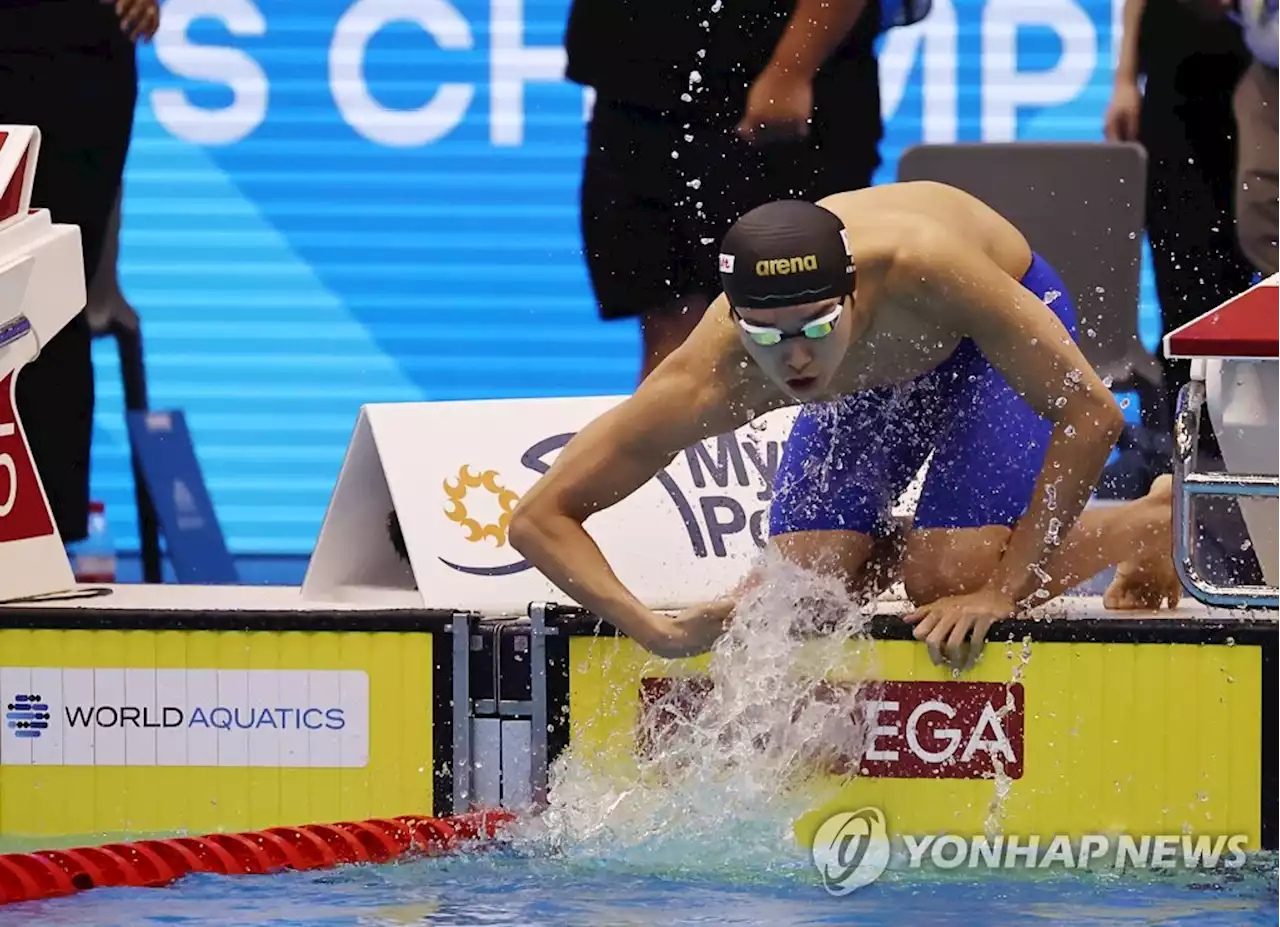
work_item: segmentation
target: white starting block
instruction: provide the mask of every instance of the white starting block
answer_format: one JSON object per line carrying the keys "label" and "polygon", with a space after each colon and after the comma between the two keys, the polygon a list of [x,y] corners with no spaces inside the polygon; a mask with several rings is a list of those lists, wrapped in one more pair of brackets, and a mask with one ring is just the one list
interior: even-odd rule
{"label": "white starting block", "polygon": [[77,226],[54,223],[48,210],[30,207],[41,134],[35,127],[0,125],[0,601],[68,590],[75,586],[74,576],[16,410],[16,381],[21,367],[38,357],[41,345],[50,341],[86,304],[86,292],[80,234]]}
{"label": "white starting block", "polygon": [[[1174,561],[1188,593],[1208,605],[1279,608],[1277,559],[1278,449],[1280,426],[1277,392],[1280,363],[1277,342],[1280,319],[1280,275],[1275,275],[1164,337],[1165,356],[1192,359],[1191,380],[1180,389],[1175,435],[1174,476]],[[1194,563],[1195,527],[1190,511],[1193,495],[1237,497],[1266,585],[1224,588],[1201,577]],[[1198,473],[1196,458],[1202,411],[1206,405],[1221,449],[1225,473]]]}

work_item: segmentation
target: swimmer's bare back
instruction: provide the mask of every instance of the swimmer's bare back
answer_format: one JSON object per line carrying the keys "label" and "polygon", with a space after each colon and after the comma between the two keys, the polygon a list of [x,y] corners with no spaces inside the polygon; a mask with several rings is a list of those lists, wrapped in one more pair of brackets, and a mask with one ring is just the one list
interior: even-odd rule
{"label": "swimmer's bare back", "polygon": [[[514,510],[509,530],[513,547],[573,599],[660,656],[681,656],[707,649],[709,641],[688,639],[689,628],[655,614],[622,585],[582,525],[589,516],[630,496],[687,447],[704,438],[735,430],[761,414],[787,405],[823,400],[912,379],[943,362],[963,338],[970,338],[1037,413],[1081,436],[1074,449],[1058,448],[1057,469],[1079,472],[1079,478],[1057,488],[1056,515],[1064,534],[1090,494],[1122,420],[1114,400],[1054,313],[1018,282],[1033,260],[1027,241],[1007,220],[965,192],[929,181],[886,185],[834,195],[818,203],[843,222],[850,252],[856,259],[856,284],[846,319],[848,345],[819,394],[798,394],[787,388],[782,349],[748,346],[723,294],[714,302],[688,340],[645,379],[633,395],[583,428]],[[1037,559],[1049,513],[1032,509],[1026,528],[1015,533],[1010,590],[1031,589],[1025,567]]]}

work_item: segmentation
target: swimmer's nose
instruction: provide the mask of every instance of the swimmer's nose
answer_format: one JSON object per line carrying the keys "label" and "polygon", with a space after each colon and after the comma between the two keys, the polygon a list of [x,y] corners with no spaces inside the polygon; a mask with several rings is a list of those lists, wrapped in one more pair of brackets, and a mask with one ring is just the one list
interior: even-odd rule
{"label": "swimmer's nose", "polygon": [[785,363],[790,372],[801,374],[813,361],[813,355],[806,345],[798,343],[793,343],[787,352]]}

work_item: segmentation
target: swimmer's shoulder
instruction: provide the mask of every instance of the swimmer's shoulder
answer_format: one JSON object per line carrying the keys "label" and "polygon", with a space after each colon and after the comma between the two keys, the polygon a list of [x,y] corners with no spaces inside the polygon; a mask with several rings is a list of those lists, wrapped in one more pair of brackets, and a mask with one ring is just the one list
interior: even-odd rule
{"label": "swimmer's shoulder", "polygon": [[637,416],[652,440],[677,443],[681,449],[702,438],[733,431],[756,416],[789,403],[788,399],[748,355],[729,313],[728,302],[722,295],[712,303],[690,335],[651,372],[628,401],[637,407]]}
{"label": "swimmer's shoulder", "polygon": [[666,372],[679,377],[699,392],[704,403],[728,402],[748,394],[764,394],[776,390],[776,386],[750,357],[744,346],[737,326],[732,318],[727,298],[721,293],[709,306],[689,336],[654,372]]}
{"label": "swimmer's shoulder", "polygon": [[679,350],[685,353],[687,362],[700,371],[706,382],[730,390],[744,386],[744,380],[765,379],[747,353],[731,314],[727,297],[722,293],[713,300],[689,337]]}
{"label": "swimmer's shoulder", "polygon": [[885,183],[863,188],[834,193],[818,200],[817,204],[841,217],[847,222],[855,216],[869,211],[924,215],[962,203],[980,202],[964,191],[941,182],[924,180]]}
{"label": "swimmer's shoulder", "polygon": [[943,271],[951,258],[968,253],[985,255],[1016,277],[1021,275],[1029,260],[1029,244],[1017,228],[983,201],[960,189],[935,181],[908,181],[835,194],[818,202],[845,222],[860,278],[865,270],[878,277],[889,277],[897,269]]}

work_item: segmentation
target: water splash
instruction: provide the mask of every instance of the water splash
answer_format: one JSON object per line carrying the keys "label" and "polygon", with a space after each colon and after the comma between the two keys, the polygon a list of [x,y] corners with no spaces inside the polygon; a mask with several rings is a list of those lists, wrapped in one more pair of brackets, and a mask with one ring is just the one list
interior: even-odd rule
{"label": "water splash", "polygon": [[[548,806],[537,820],[524,824],[516,839],[531,841],[540,850],[574,859],[682,871],[773,871],[809,865],[791,830],[796,817],[818,804],[836,797],[841,777],[816,774],[825,769],[856,769],[865,741],[865,700],[876,698],[880,688],[867,633],[867,613],[835,577],[811,572],[765,552],[760,562],[760,581],[742,595],[733,623],[711,652],[706,679],[671,686],[656,696],[635,731],[637,742],[660,741],[660,749],[633,751],[622,759],[575,737],[551,770]],[[615,692],[619,711],[630,710],[631,692]]]}
{"label": "water splash", "polygon": [[[991,840],[1002,833],[1008,798],[1014,781],[1005,771],[1003,761],[998,751],[993,750],[990,754],[994,768],[994,790],[984,822],[984,834]],[[1014,709],[1013,686],[1020,682],[1031,657],[1031,636],[1023,637],[1021,650],[1017,662],[1013,667],[1009,684],[1006,690],[1006,700],[996,712],[997,721],[1002,725],[1004,717]],[[1006,659],[1014,660],[1014,653],[1011,642],[1006,651]],[[1049,579],[1047,575],[1040,578],[1046,583]],[[1033,566],[1037,573],[1043,572]]]}

